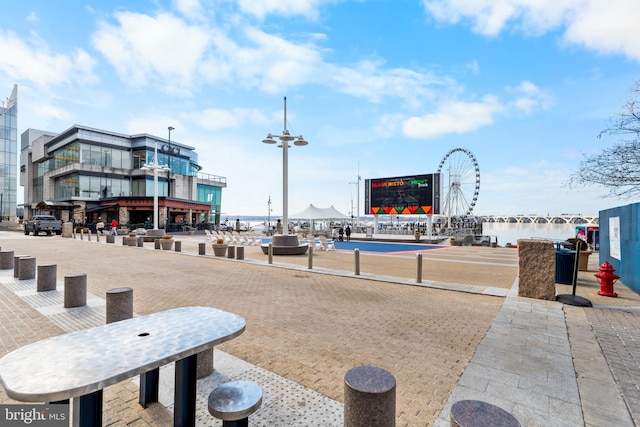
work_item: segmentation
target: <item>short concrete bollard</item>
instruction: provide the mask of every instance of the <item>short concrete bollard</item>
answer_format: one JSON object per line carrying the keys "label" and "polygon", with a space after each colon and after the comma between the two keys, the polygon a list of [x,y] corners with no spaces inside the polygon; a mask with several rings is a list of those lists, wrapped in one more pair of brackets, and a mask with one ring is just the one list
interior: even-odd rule
{"label": "short concrete bollard", "polygon": [[128,246],[127,240],[127,236],[122,236],[122,245],[124,246]]}
{"label": "short concrete bollard", "polygon": [[242,246],[238,246],[236,249],[236,259],[241,260],[245,259],[244,258],[244,247]]}
{"label": "short concrete bollard", "polygon": [[161,239],[154,239],[154,249],[159,250],[161,249],[160,240]]}
{"label": "short concrete bollard", "polygon": [[100,236],[101,234],[98,230],[96,233],[96,240],[99,244],[100,240]]}
{"label": "short concrete bollard", "polygon": [[354,248],[355,267],[355,275],[360,275],[360,251],[357,247],[355,250]]}
{"label": "short concrete bollard", "polygon": [[25,257],[29,256],[27,255],[14,255],[14,259],[13,266],[14,272],[13,277],[17,279],[19,276],[19,270],[20,266],[19,259]]}
{"label": "short concrete bollard", "polygon": [[111,243],[111,244],[115,243],[115,236],[110,234],[106,236],[106,243]]}
{"label": "short concrete bollard", "polygon": [[85,240],[83,239],[84,233],[83,229],[82,228],[80,231],[80,240]]}
{"label": "short concrete bollard", "polygon": [[198,246],[198,254],[201,255],[205,255],[206,253],[206,243],[199,243]]}
{"label": "short concrete bollard", "polygon": [[416,276],[416,282],[418,283],[422,283],[422,275],[423,257],[421,252],[420,252],[416,254],[416,265],[417,269]]}
{"label": "short concrete bollard", "polygon": [[344,427],[394,427],[396,420],[396,382],[394,376],[384,369],[372,366],[359,366],[351,369],[345,374],[344,381]]}
{"label": "short concrete bollard", "polygon": [[89,230],[87,234],[88,240],[89,241],[91,241],[91,234],[92,234],[90,230]]}
{"label": "short concrete bollard", "polygon": [[174,244],[174,248],[175,252],[181,252],[181,241],[175,241]]}
{"label": "short concrete bollard", "polygon": [[234,258],[235,256],[235,246],[231,246],[230,244],[227,249],[227,257],[230,258]]}
{"label": "short concrete bollard", "polygon": [[87,299],[87,273],[77,273],[75,274],[71,274],[65,275],[64,280],[65,287],[64,292],[64,308],[69,308],[85,306]]}
{"label": "short concrete bollard", "polygon": [[308,269],[312,269],[313,267],[313,247],[310,246],[308,249]]}
{"label": "short concrete bollard", "polygon": [[22,257],[18,259],[19,265],[18,280],[31,280],[36,278],[36,257]]}
{"label": "short concrete bollard", "polygon": [[268,245],[268,264],[273,264],[273,245],[274,244],[270,243]]}
{"label": "short concrete bollard", "polygon": [[450,414],[450,427],[470,427],[481,426],[504,427],[520,427],[521,425],[514,416],[502,409],[494,405],[485,402],[474,400],[464,400],[453,403]]}
{"label": "short concrete bollard", "polygon": [[137,238],[137,247],[144,247],[144,237],[140,236],[138,237]]}
{"label": "short concrete bollard", "polygon": [[42,265],[37,265],[37,292],[42,292],[56,290],[57,286],[57,264],[46,264]]}
{"label": "short concrete bollard", "polygon": [[206,377],[212,374],[214,370],[214,349],[210,348],[201,352],[197,354],[197,379],[201,379]]}
{"label": "short concrete bollard", "polygon": [[6,250],[2,250],[4,251],[0,251],[0,269],[5,270],[14,268],[14,251]]}
{"label": "short concrete bollard", "polygon": [[133,318],[133,289],[129,287],[120,287],[118,288],[113,288],[106,291],[106,324],[123,320]]}

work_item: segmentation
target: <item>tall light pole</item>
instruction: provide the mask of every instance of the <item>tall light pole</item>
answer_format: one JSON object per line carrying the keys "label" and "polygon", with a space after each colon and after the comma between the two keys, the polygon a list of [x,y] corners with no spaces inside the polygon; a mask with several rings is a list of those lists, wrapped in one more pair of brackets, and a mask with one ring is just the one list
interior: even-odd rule
{"label": "tall light pole", "polygon": [[158,160],[158,156],[157,139],[155,142],[154,154],[154,158],[153,162],[149,162],[143,165],[141,169],[146,171],[150,170],[154,170],[154,194],[153,198],[154,210],[154,230],[159,230],[158,205],[158,170],[160,169],[164,171],[167,168],[159,166]]}
{"label": "tall light pole", "polygon": [[170,196],[171,176],[171,156],[172,152],[171,145],[171,131],[175,129],[174,127],[170,126],[168,128],[168,183],[167,198],[171,197]]}
{"label": "tall light pole", "polygon": [[284,97],[284,129],[281,135],[273,135],[269,132],[268,136],[261,142],[268,144],[274,144],[277,142],[274,138],[278,139],[283,143],[277,147],[282,147],[283,151],[283,228],[283,234],[288,234],[288,155],[289,141],[294,141],[294,145],[299,146],[304,146],[309,143],[301,136],[291,136],[287,128],[287,120],[286,97]]}
{"label": "tall light pole", "polygon": [[[360,195],[359,191],[361,178],[359,170],[359,162],[358,164],[358,170],[357,181],[355,182],[350,182],[350,184],[355,184],[357,187],[357,201],[356,222],[355,227],[357,228],[360,221],[359,215],[360,201]],[[353,215],[353,205],[352,207],[352,217]]]}

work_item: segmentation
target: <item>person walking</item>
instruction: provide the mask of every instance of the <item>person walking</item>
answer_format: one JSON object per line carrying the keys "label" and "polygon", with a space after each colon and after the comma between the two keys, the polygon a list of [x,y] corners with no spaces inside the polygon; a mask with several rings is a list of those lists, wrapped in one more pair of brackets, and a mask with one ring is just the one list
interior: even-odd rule
{"label": "person walking", "polygon": [[339,236],[339,241],[343,241],[344,230],[343,227],[340,227],[338,232]]}
{"label": "person walking", "polygon": [[105,224],[104,223],[100,218],[99,221],[96,225],[97,232],[101,234],[102,236],[104,233]]}
{"label": "person walking", "polygon": [[349,225],[347,225],[345,231],[346,239],[348,243],[350,241],[351,229]]}
{"label": "person walking", "polygon": [[111,230],[110,234],[113,235],[117,235],[117,233],[118,221],[114,218],[111,223]]}

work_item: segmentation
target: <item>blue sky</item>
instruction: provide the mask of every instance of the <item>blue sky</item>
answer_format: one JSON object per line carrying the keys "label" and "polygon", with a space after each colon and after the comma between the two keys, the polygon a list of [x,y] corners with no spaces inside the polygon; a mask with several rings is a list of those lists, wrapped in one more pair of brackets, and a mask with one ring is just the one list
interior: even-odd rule
{"label": "blue sky", "polygon": [[595,154],[617,141],[615,137],[596,138],[628,98],[628,89],[640,76],[640,42],[637,36],[638,0],[362,0],[201,0],[149,1],[79,0],[67,1],[29,0],[4,4],[0,18],[0,90],[8,97],[15,82],[19,87],[19,134],[29,127],[59,132],[77,124],[129,134],[146,133],[166,137],[172,125],[172,140],[196,147],[203,172],[227,177],[228,187],[223,191],[222,210],[225,215],[267,215],[269,196],[274,216],[282,214],[282,153],[277,147],[260,143],[267,133],[283,132],[283,96],[287,97],[288,130],[309,140],[309,146],[289,149],[289,214],[299,211],[311,203],[320,207],[332,205],[346,214],[357,208],[356,179],[360,170],[360,213],[364,210],[364,179],[433,173],[449,149],[464,148],[473,153],[480,167],[480,190],[474,212],[478,214],[596,214],[599,210],[632,202],[606,198],[607,191],[597,187],[568,188],[566,182],[584,154]]}

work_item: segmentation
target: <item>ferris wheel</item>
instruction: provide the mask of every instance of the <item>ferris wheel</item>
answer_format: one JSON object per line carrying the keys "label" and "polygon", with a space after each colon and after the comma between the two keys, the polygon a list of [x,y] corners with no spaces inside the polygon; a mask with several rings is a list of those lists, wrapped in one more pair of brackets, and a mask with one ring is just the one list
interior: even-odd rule
{"label": "ferris wheel", "polygon": [[471,215],[479,194],[480,184],[480,174],[478,162],[472,152],[464,148],[454,148],[447,152],[440,163],[437,172],[441,174],[442,185],[444,193],[441,206],[444,215],[449,218],[456,217],[467,216]]}

